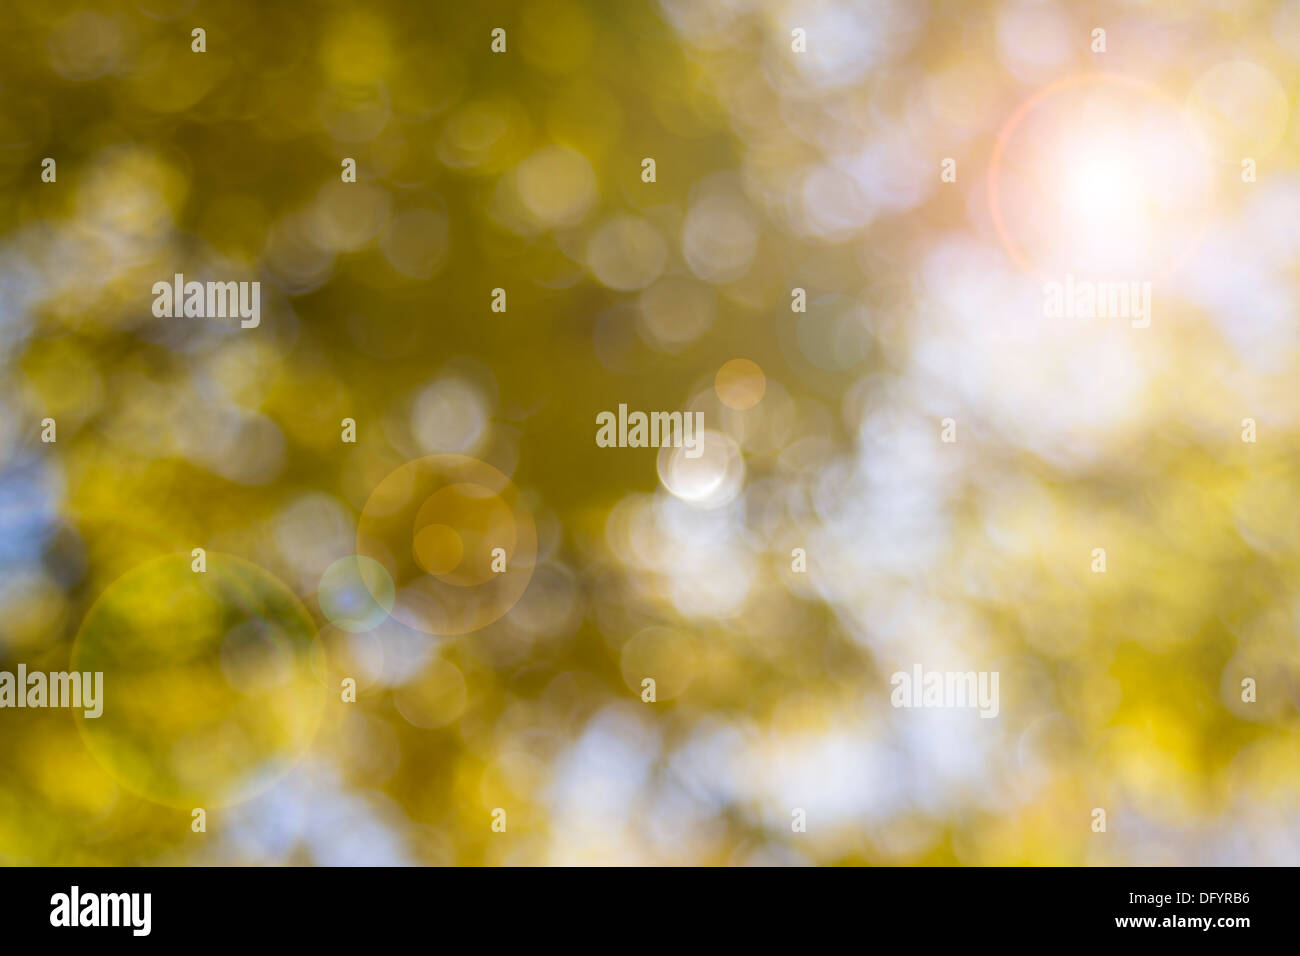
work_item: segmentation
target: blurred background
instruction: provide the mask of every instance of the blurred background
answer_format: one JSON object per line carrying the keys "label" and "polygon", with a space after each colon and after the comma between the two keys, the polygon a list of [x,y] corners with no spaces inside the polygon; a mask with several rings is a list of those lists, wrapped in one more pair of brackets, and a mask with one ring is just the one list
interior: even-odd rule
{"label": "blurred background", "polygon": [[[106,714],[97,722],[57,709],[0,711],[0,861],[10,864],[1293,864],[1300,856],[1300,554],[1297,276],[1300,194],[1294,96],[1300,85],[1300,2],[1177,0],[1128,3],[746,0],[297,3],[54,0],[8,7],[0,40],[0,670],[103,669]],[[432,491],[442,478],[407,463],[448,454],[472,459],[512,529],[515,592],[459,580],[458,631],[402,613],[403,582],[388,559],[408,548],[376,488]],[[891,708],[889,675],[915,666],[1000,673],[1000,714]],[[1152,282],[1152,321],[1044,318],[1043,283],[1070,274]],[[704,412],[706,454],[595,446],[596,414],[629,408]],[[152,316],[153,282],[260,280],[262,324]],[[208,573],[190,572],[194,547],[207,549]]]}

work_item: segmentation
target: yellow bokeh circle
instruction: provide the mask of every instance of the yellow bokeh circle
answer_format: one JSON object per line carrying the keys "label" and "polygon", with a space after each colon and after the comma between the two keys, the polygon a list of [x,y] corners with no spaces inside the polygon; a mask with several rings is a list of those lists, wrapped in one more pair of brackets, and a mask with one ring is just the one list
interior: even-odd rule
{"label": "yellow bokeh circle", "polygon": [[191,556],[173,553],[149,560],[122,575],[101,594],[85,617],[74,644],[71,668],[79,673],[102,673],[102,712],[97,718],[75,711],[80,732],[93,756],[124,787],[157,803],[182,808],[230,806],[258,794],[289,770],[313,741],[328,693],[321,679],[323,660],[313,619],[295,595],[273,575],[241,558],[209,551],[205,570],[195,570]]}

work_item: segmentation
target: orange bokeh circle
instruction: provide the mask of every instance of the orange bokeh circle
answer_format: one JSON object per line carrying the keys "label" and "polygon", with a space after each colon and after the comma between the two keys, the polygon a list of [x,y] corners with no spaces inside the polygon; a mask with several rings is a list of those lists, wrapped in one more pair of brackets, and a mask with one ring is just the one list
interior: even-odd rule
{"label": "orange bokeh circle", "polygon": [[537,554],[536,526],[531,514],[520,504],[518,488],[496,468],[471,457],[447,454],[419,458],[394,470],[373,490],[362,511],[357,530],[357,554],[379,561],[393,578],[397,593],[391,616],[411,628],[434,635],[458,635],[477,630],[503,617],[522,596],[532,576]]}

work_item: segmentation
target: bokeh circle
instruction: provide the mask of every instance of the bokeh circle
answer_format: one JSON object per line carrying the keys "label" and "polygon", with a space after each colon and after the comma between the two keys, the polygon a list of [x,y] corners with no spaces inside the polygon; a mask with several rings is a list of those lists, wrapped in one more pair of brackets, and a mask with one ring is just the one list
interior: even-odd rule
{"label": "bokeh circle", "polygon": [[168,554],[145,562],[116,579],[96,600],[81,625],[72,653],[72,670],[103,674],[101,716],[87,718],[82,709],[75,712],[78,727],[92,755],[124,787],[155,802],[174,807],[222,807],[246,800],[270,786],[293,766],[313,740],[324,708],[323,659],[310,613],[284,584],[261,568],[235,556],[208,551],[205,572],[194,571],[188,554]]}
{"label": "bokeh circle", "polygon": [[408,627],[437,636],[459,635],[479,629],[503,617],[525,593],[536,562],[537,540],[534,518],[521,504],[518,490],[504,474],[482,461],[461,455],[432,455],[409,462],[395,470],[377,486],[364,506],[358,525],[356,553],[382,565],[396,588],[391,616]]}
{"label": "bokeh circle", "polygon": [[387,619],[395,601],[395,587],[391,577],[383,566],[367,556],[351,555],[334,561],[323,574],[318,589],[317,598],[321,611],[332,624],[347,632],[358,633],[372,630]]}
{"label": "bokeh circle", "polygon": [[715,376],[715,391],[722,404],[734,410],[746,410],[758,404],[766,389],[766,377],[759,365],[751,360],[744,358],[735,358],[722,365]]}
{"label": "bokeh circle", "polygon": [[989,161],[986,182],[989,217],[1003,247],[1020,269],[1047,281],[1065,275],[1161,280],[1188,261],[1208,225],[1215,189],[1215,174],[1207,154],[1205,138],[1182,105],[1150,81],[1124,74],[1099,72],[1070,75],[1054,82],[1021,104],[999,130]]}

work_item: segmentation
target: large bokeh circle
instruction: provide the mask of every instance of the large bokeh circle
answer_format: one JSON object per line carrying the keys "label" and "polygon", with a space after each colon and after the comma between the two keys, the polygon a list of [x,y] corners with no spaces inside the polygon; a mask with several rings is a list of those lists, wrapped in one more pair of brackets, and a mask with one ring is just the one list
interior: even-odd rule
{"label": "large bokeh circle", "polygon": [[538,550],[534,518],[520,503],[518,489],[495,467],[462,455],[434,455],[411,461],[392,472],[373,491],[362,512],[357,533],[357,554],[375,560],[387,570],[397,588],[391,616],[407,626],[431,635],[459,635],[482,628],[504,616],[522,596],[532,576]]}
{"label": "large bokeh circle", "polygon": [[130,790],[164,805],[189,808],[226,806],[245,800],[271,785],[293,766],[315,736],[326,698],[322,659],[312,618],[294,594],[270,573],[236,556],[208,552],[205,572],[194,571],[188,554],[169,554],[145,562],[115,580],[94,603],[82,624],[72,651],[72,668],[79,672],[103,672],[103,713],[97,718],[76,710],[77,723],[90,751],[112,776]]}
{"label": "large bokeh circle", "polygon": [[999,131],[989,160],[986,183],[990,219],[1005,250],[1020,268],[1045,280],[1061,280],[1065,274],[1106,279],[1162,280],[1188,261],[1209,224],[1217,179],[1203,134],[1180,103],[1147,80],[1119,73],[1093,72],[1067,76],[1046,87],[1021,104]]}

